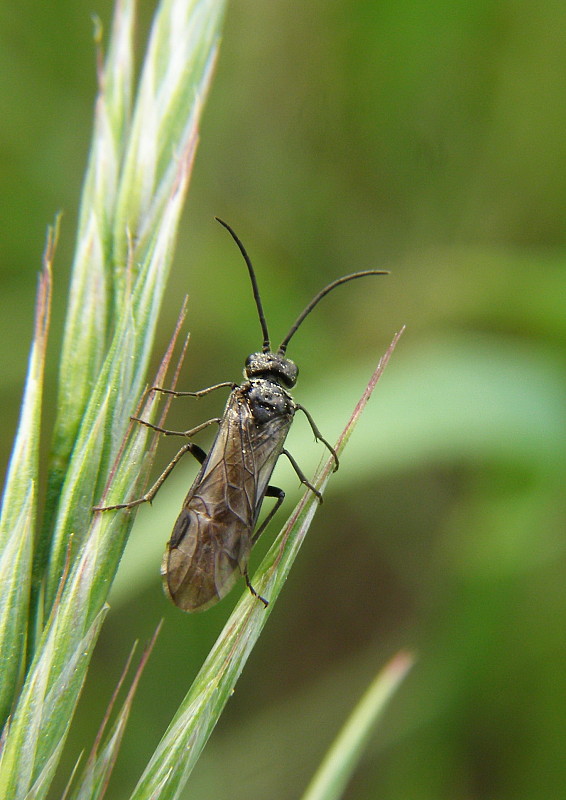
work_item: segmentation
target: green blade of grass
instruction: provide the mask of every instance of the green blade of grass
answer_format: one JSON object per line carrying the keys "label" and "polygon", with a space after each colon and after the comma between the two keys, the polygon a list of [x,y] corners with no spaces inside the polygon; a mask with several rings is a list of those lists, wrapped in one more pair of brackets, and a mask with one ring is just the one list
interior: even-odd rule
{"label": "green blade of grass", "polygon": [[[162,800],[177,800],[221,713],[231,694],[250,653],[267,621],[307,532],[319,502],[312,492],[308,491],[302,498],[253,577],[253,585],[258,592],[270,602],[266,609],[247,589],[233,612],[161,741],[129,800],[146,800],[158,797]],[[337,443],[336,450],[339,456],[342,452],[392,353],[401,334],[399,332],[380,362]],[[313,484],[322,493],[334,465],[334,458],[328,458],[314,479]]]}
{"label": "green blade of grass", "polygon": [[[77,697],[83,683],[89,657],[107,609],[102,609],[85,631],[85,635],[74,638],[71,647],[65,647],[69,638],[62,639],[62,627],[68,620],[57,613],[54,606],[55,612],[43,641],[42,658],[26,681],[20,700],[17,713],[10,722],[0,762],[0,797],[13,799],[45,796],[56,768],[72,717],[73,697]],[[60,729],[55,737],[51,719],[58,719]],[[64,659],[60,659],[62,643],[64,648]]]}
{"label": "green blade of grass", "polygon": [[40,580],[47,556],[50,534],[61,488],[80,424],[94,384],[105,359],[112,320],[111,298],[115,272],[110,253],[110,247],[120,168],[127,139],[127,129],[130,124],[133,62],[134,0],[117,0],[108,55],[104,67],[99,64],[99,92],[95,107],[94,130],[82,194],[75,254],[72,271],[68,309],[60,363],[59,387],[57,405],[58,412],[52,442],[45,517],[41,540],[38,545],[35,561],[36,583]]}
{"label": "green blade of grass", "polygon": [[131,653],[108,709],[88,760],[75,788],[70,796],[72,800],[101,800],[106,791],[118,753],[130,712],[136,690],[144,668],[151,653],[160,629],[160,624],[143,654],[123,704],[112,725],[104,737],[104,732],[116,698],[127,673],[133,654]]}
{"label": "green blade of grass", "polygon": [[399,653],[376,677],[360,700],[329,750],[301,800],[337,800],[341,797],[354,770],[358,763],[364,748],[380,715],[413,664],[413,657],[406,653]]}
{"label": "green blade of grass", "polygon": [[[188,144],[193,140],[214,65],[216,61],[220,30],[225,6],[224,0],[163,0],[156,13],[145,59],[120,180],[113,231],[113,259],[116,264],[126,264],[134,245],[134,266],[148,247],[163,215],[169,193],[178,180],[178,159],[183,158]],[[116,281],[116,302],[119,304],[125,281]]]}
{"label": "green blade of grass", "polygon": [[[163,0],[156,13],[134,110],[129,120],[132,12],[130,3],[118,3],[113,33],[119,44],[112,45],[100,83],[95,141],[82,205],[92,202],[92,214],[80,213],[85,227],[79,231],[72,290],[61,369],[62,421],[55,434],[56,444],[49,483],[50,511],[38,560],[36,583],[46,573],[45,614],[49,613],[65,556],[69,531],[74,530],[76,544],[82,539],[88,523],[87,508],[95,493],[106,483],[106,471],[113,461],[143,385],[155,327],[173,251],[178,221],[196,146],[198,124],[216,55],[224,4],[221,0]],[[120,77],[113,79],[106,73],[115,69]],[[113,165],[96,167],[96,159]],[[76,375],[86,373],[85,383]]]}
{"label": "green blade of grass", "polygon": [[[173,236],[181,208],[188,172],[172,200],[167,219],[164,219],[149,260],[139,277],[131,298],[123,297],[124,310],[106,361],[86,409],[59,502],[59,507],[53,538],[52,551],[46,578],[46,603],[48,607],[55,595],[70,542],[73,557],[79,554],[82,543],[89,537],[93,506],[97,504],[129,424],[129,417],[134,411],[142,388],[146,361],[148,357],[160,298],[162,294],[165,268],[164,259],[170,257]],[[138,444],[120,459],[120,466],[113,469],[117,474],[112,490],[115,503],[124,498],[115,496],[120,492],[131,491],[139,477],[139,468],[146,436],[139,430],[134,439]],[[116,524],[115,541],[122,548],[133,518],[124,514]]]}
{"label": "green blade of grass", "polygon": [[[99,513],[94,518],[78,558],[71,564],[72,538],[69,538],[66,563],[51,612],[21,691],[5,740],[0,767],[0,797],[27,798],[32,789],[36,797],[43,797],[48,788],[61,752],[84,680],[94,645],[106,612],[105,599],[124,544],[131,516]],[[137,425],[130,440],[122,450],[116,464],[114,479],[108,493],[111,499],[118,493],[122,497],[137,486],[143,461],[148,429]],[[163,379],[172,349],[171,347],[157,377]],[[156,400],[151,396],[143,409],[149,417]]]}
{"label": "green blade of grass", "polygon": [[[90,198],[95,208],[90,216],[83,207],[77,252],[84,254],[75,260],[67,344],[62,357],[71,359],[61,370],[61,376],[83,357],[89,360],[87,390],[62,387],[68,401],[66,412],[73,419],[59,455],[65,472],[53,502],[49,535],[43,539],[36,577],[37,591],[42,577],[45,585],[44,605],[46,622],[30,655],[30,665],[4,739],[0,772],[0,796],[16,800],[45,796],[59,760],[105,610],[106,599],[135,514],[92,514],[92,507],[104,495],[106,503],[118,502],[138,492],[152,457],[146,453],[147,429],[137,425],[125,447],[123,441],[142,392],[156,321],[173,252],[179,218],[186,193],[197,139],[197,127],[215,56],[224,3],[219,0],[164,0],[157,12],[148,59],[159,57],[159,64],[144,70],[151,86],[139,89],[146,105],[152,97],[152,134],[128,123],[129,53],[132,3],[119,1],[113,35],[120,30],[121,44],[111,46],[106,68],[121,56],[126,59],[122,77],[113,82],[104,72],[100,79],[102,95],[110,85],[113,96],[100,98],[96,113],[107,102],[121,107],[105,109],[100,130],[104,134],[91,153],[120,162],[108,172],[92,158],[85,191],[103,193],[117,181],[113,197],[120,198],[120,214],[107,212],[117,206],[101,197]],[[155,178],[140,204],[132,174],[142,175],[146,169]],[[146,419],[151,419],[158,399],[151,395],[142,411]],[[155,381],[163,384],[171,350]],[[77,323],[83,315],[88,335],[85,341]],[[107,305],[103,315],[93,308],[99,301]],[[128,227],[118,232],[117,216]],[[127,211],[128,195],[134,211]]]}
{"label": "green blade of grass", "polygon": [[19,425],[4,491],[0,521],[0,578],[2,585],[0,600],[0,729],[4,723],[13,703],[17,686],[21,676],[28,633],[28,609],[31,580],[32,555],[35,532],[39,460],[40,422],[45,356],[49,324],[51,289],[51,263],[56,237],[56,228],[49,232],[44,261],[44,268],[40,278],[36,308],[35,329]]}

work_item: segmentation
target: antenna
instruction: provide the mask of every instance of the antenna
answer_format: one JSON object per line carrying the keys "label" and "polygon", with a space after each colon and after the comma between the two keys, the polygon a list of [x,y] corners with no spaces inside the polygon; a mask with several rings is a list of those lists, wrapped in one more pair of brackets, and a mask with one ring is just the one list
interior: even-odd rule
{"label": "antenna", "polygon": [[260,296],[257,282],[254,270],[250,259],[241,241],[229,224],[228,224],[218,217],[214,217],[220,224],[228,230],[238,247],[244,259],[248,269],[252,285],[253,293],[263,334],[263,344],[262,348],[263,352],[269,352],[271,349],[270,338]]}
{"label": "antenna", "polygon": [[389,274],[389,271],[377,270],[367,270],[344,276],[334,281],[321,290],[311,301],[301,313],[282,342],[278,350],[279,355],[284,355],[289,342],[292,337],[307,316],[311,312],[324,296],[338,286],[351,280],[371,275],[380,275]]}

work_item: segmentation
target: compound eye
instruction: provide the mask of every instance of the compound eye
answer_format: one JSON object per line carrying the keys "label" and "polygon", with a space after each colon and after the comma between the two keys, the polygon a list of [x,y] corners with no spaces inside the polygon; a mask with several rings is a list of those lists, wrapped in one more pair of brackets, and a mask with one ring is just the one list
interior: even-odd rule
{"label": "compound eye", "polygon": [[245,373],[249,378],[260,376],[271,370],[272,362],[272,354],[260,352],[256,352],[249,355],[246,360],[245,365]]}
{"label": "compound eye", "polygon": [[298,372],[298,368],[295,363],[287,359],[281,361],[280,368],[280,374],[287,388],[293,388],[297,382]]}

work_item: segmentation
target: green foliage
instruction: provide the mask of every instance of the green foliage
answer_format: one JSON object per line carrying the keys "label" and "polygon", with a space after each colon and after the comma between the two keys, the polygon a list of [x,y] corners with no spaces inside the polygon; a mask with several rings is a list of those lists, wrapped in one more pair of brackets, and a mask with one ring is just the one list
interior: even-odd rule
{"label": "green foliage", "polygon": [[24,669],[31,583],[33,545],[36,533],[37,489],[39,478],[39,437],[45,354],[49,321],[51,286],[51,262],[53,254],[53,234],[51,232],[46,250],[44,269],[40,279],[36,312],[34,339],[29,361],[27,381],[22,404],[21,417],[5,487],[0,520],[0,574],[2,578],[2,594],[0,600],[0,673],[2,677],[0,689],[0,724],[4,724],[11,710]]}
{"label": "green foliage", "polygon": [[[107,605],[105,601],[132,523],[132,514],[94,514],[91,507],[100,499],[109,504],[139,491],[149,465],[144,457],[147,430],[140,426],[124,444],[130,415],[135,411],[142,389],[195,147],[200,97],[205,93],[215,53],[223,7],[221,2],[191,3],[164,2],[156,13],[136,109],[130,120],[133,7],[129,0],[116,5],[112,42],[100,81],[92,150],[84,190],[60,372],[59,416],[56,421],[44,528],[35,553],[34,588],[29,609],[31,555],[35,529],[41,396],[50,296],[50,263],[54,252],[50,242],[39,293],[36,329],[21,420],[2,507],[3,578],[2,633],[6,663],[3,706],[11,715],[5,732],[0,767],[0,796],[13,798],[44,797],[52,783]],[[163,51],[171,47],[182,68],[163,71]],[[143,114],[153,110],[150,133],[135,122],[141,105]],[[177,150],[177,157],[165,166],[159,146],[166,137],[165,147]],[[163,384],[171,355],[169,351],[155,380]],[[151,420],[156,401],[152,395],[141,409]],[[27,673],[21,674],[26,640],[29,648]],[[143,192],[137,176],[143,173]]]}
{"label": "green foliage", "polygon": [[[566,599],[564,587],[565,550],[564,221],[566,202],[563,83],[566,6],[555,3],[378,4],[363,0],[290,4],[236,1],[230,5],[213,91],[206,108],[187,224],[181,228],[178,264],[170,276],[155,353],[164,351],[183,296],[190,291],[191,348],[179,388],[196,389],[239,376],[244,357],[258,346],[260,334],[248,286],[230,247],[211,220],[216,213],[234,225],[252,255],[273,337],[283,334],[304,304],[323,284],[347,271],[374,267],[392,270],[373,292],[354,286],[312,314],[289,350],[301,369],[296,395],[332,442],[393,331],[407,323],[405,335],[350,444],[262,639],[238,682],[238,688],[191,776],[190,796],[218,800],[300,797],[341,723],[376,671],[400,647],[418,648],[419,658],[410,680],[394,701],[346,792],[355,800],[460,798],[538,800],[561,796],[566,778],[562,759]],[[61,296],[90,122],[92,92],[91,2],[5,5],[0,32],[0,96],[4,155],[0,191],[10,204],[1,240],[3,463],[7,463],[24,380],[34,284],[45,222],[64,209],[54,285],[53,334],[62,328]],[[161,615],[167,620],[140,686],[124,753],[117,763],[109,797],[127,798],[231,610],[232,597],[202,617],[188,618],[167,605],[160,594],[157,564],[195,467],[188,464],[173,472],[151,508],[141,508],[117,576],[117,584],[62,763],[65,775],[92,736],[134,636],[148,638]],[[219,406],[178,400],[171,407],[168,425],[181,430],[219,412]],[[320,453],[306,426],[296,423],[288,447],[309,476]],[[46,423],[53,425],[55,346],[46,371]],[[283,464],[275,477],[293,507],[294,477]],[[268,530],[253,559],[258,564],[273,535]],[[148,24],[149,9],[140,5],[140,41]],[[159,449],[159,467],[168,462],[167,441]],[[106,2],[94,7],[104,18]]]}
{"label": "green foliage", "polygon": [[[156,13],[135,106],[131,109],[133,5],[129,0],[118,0],[110,48],[101,74],[93,141],[84,188],[59,375],[59,402],[50,460],[43,530],[37,535],[39,448],[42,432],[41,404],[51,297],[51,272],[56,234],[50,233],[38,295],[35,332],[20,422],[4,496],[0,526],[2,582],[5,589],[0,604],[3,734],[0,762],[0,796],[20,800],[45,797],[53,783],[97,639],[108,610],[107,597],[133,521],[131,508],[120,512],[100,509],[140,495],[155,447],[146,452],[147,426],[127,426],[140,398],[195,148],[201,100],[207,88],[222,16],[222,2],[165,1]],[[270,596],[269,611],[246,590],[134,790],[132,800],[179,797],[269,616],[319,502],[309,490],[267,555],[255,579],[259,590]],[[108,713],[83,772],[65,790],[76,800],[96,800],[106,793],[147,651],[124,703],[106,732]],[[336,450],[340,454],[396,343],[392,344],[354,413]],[[145,395],[139,411],[147,421],[154,419],[159,393]],[[153,384],[164,385],[180,322]],[[314,481],[322,493],[335,460],[329,458]]]}

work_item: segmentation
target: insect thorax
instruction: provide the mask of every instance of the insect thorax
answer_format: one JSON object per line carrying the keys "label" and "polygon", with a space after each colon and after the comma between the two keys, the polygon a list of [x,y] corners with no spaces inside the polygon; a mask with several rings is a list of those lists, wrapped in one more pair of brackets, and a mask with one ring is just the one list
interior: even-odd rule
{"label": "insect thorax", "polygon": [[241,387],[256,423],[262,425],[276,418],[291,417],[295,414],[295,404],[290,394],[277,383],[265,378],[251,379]]}

